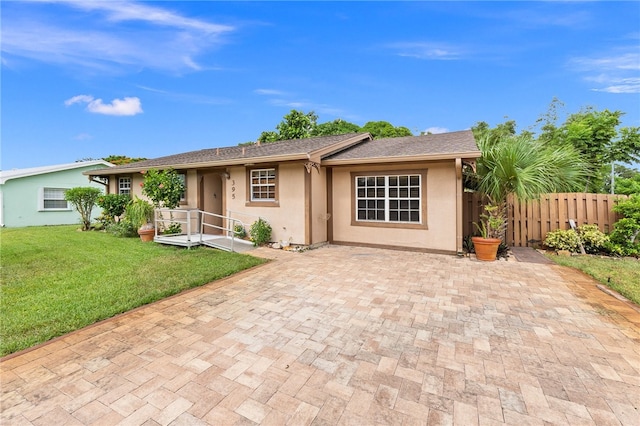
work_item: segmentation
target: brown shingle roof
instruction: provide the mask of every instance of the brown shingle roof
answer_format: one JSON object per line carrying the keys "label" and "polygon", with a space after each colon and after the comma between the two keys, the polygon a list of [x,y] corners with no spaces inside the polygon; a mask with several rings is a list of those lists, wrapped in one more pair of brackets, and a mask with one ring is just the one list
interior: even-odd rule
{"label": "brown shingle roof", "polygon": [[358,160],[385,159],[385,161],[400,160],[405,160],[409,157],[415,157],[450,158],[456,156],[462,156],[466,158],[476,158],[480,156],[480,152],[477,146],[473,133],[469,130],[446,133],[392,138],[377,139],[348,148],[340,152],[327,157],[323,163],[334,164]]}
{"label": "brown shingle roof", "polygon": [[[257,145],[205,149],[152,159],[119,166],[107,169],[109,174],[130,173],[155,168],[170,168],[182,169],[202,167],[223,167],[228,165],[310,159],[328,164],[346,164],[352,162],[382,162],[427,159],[441,159],[457,157],[472,158],[480,157],[480,153],[471,131],[450,132],[450,133],[371,140],[369,133],[357,133],[281,141]],[[100,171],[90,171],[86,175],[101,175]]]}
{"label": "brown shingle roof", "polygon": [[205,149],[146,160],[110,168],[108,173],[123,173],[143,170],[151,168],[192,168],[202,166],[208,166],[236,164],[244,162],[255,162],[276,161],[285,157],[289,159],[305,159],[317,153],[326,155],[335,152],[330,148],[343,149],[346,142],[358,143],[371,137],[368,133],[353,133],[349,134],[327,136],[274,142],[257,145],[225,147]]}

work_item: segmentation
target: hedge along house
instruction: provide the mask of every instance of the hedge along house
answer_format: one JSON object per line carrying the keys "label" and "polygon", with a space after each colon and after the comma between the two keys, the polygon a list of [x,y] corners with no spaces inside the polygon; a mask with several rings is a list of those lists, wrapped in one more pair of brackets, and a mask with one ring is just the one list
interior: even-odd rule
{"label": "hedge along house", "polygon": [[186,188],[182,209],[197,209],[225,216],[239,217],[248,224],[260,216],[272,226],[272,241],[289,241],[293,244],[310,245],[325,243],[360,245],[453,253],[462,252],[462,165],[466,162],[473,162],[480,154],[471,130],[449,133],[373,140],[368,133],[339,135],[252,145],[200,150],[115,167],[108,170],[85,172],[90,176],[108,179],[109,193],[130,193],[141,197],[141,184],[146,170],[172,168],[184,176]]}
{"label": "hedge along house", "polygon": [[[65,191],[72,188],[92,186],[104,190],[104,185],[94,182],[90,182],[83,172],[109,168],[114,165],[104,160],[89,161],[22,169],[17,169],[0,172],[0,226],[12,227],[75,224],[80,222],[80,215],[64,198]],[[93,212],[95,217],[101,212],[97,207]]]}

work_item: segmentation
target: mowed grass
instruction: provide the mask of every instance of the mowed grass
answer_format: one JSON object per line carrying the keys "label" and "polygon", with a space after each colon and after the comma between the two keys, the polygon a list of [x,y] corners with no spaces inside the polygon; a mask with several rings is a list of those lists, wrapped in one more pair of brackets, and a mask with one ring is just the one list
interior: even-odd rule
{"label": "mowed grass", "polygon": [[0,231],[1,256],[0,331],[0,357],[15,352],[132,309],[233,274],[265,262],[259,258],[205,248],[186,249],[142,242],[137,238],[118,238],[104,232],[78,232],[76,226],[8,228]]}
{"label": "mowed grass", "polygon": [[613,258],[594,256],[572,256],[568,257],[553,255],[548,255],[547,257],[560,265],[571,267],[579,270],[591,276],[603,284],[609,287],[636,304],[640,306],[640,260],[632,258]]}

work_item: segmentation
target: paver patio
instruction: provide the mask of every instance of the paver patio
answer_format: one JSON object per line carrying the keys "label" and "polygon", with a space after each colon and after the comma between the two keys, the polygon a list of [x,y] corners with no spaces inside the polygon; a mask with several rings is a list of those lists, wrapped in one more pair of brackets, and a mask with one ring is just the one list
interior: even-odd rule
{"label": "paver patio", "polygon": [[470,425],[516,424],[521,425],[567,424],[640,425],[640,313],[631,305],[597,289],[594,281],[582,274],[553,265],[507,261],[487,263],[452,256],[352,247],[329,246],[299,254],[262,249],[257,252],[278,257],[269,264],[182,294],[92,326],[0,362],[2,385],[1,425],[200,425],[255,424],[288,425],[447,424]]}

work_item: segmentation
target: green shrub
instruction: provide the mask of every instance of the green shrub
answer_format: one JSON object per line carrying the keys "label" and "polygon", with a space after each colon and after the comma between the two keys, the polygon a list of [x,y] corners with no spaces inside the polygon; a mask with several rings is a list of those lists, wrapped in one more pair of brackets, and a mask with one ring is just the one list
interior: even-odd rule
{"label": "green shrub", "polygon": [[170,235],[175,234],[181,234],[182,232],[182,227],[180,223],[173,222],[164,230],[164,234]]}
{"label": "green shrub", "polygon": [[638,256],[640,253],[640,238],[638,238],[638,234],[640,231],[640,224],[631,218],[623,218],[615,223],[613,232],[610,235],[611,246],[611,251],[623,256]]}
{"label": "green shrub", "polygon": [[137,228],[133,225],[131,221],[127,220],[126,217],[118,222],[113,222],[106,226],[105,231],[115,236],[120,237],[138,237]]}
{"label": "green shrub", "polygon": [[103,209],[102,215],[100,221],[106,224],[114,222],[116,217],[121,217],[124,213],[127,205],[131,202],[131,198],[129,194],[107,194],[101,196],[97,199],[96,204]]}
{"label": "green shrub", "polygon": [[597,225],[591,225],[585,224],[578,227],[578,232],[586,253],[595,254],[608,251],[609,243],[609,237],[599,230]]}
{"label": "green shrub", "polygon": [[272,228],[264,219],[260,218],[255,222],[251,225],[249,233],[254,245],[257,246],[263,245],[270,242],[271,238]]}
{"label": "green shrub", "polygon": [[548,248],[556,250],[567,250],[574,253],[578,253],[581,242],[586,253],[595,254],[610,251],[610,244],[609,237],[600,231],[597,225],[584,224],[578,227],[575,231],[571,229],[561,230],[560,229],[547,233],[544,244]]}
{"label": "green shrub", "polygon": [[634,194],[625,200],[619,200],[613,208],[616,213],[622,214],[624,218],[615,223],[613,232],[609,235],[612,245],[621,255],[630,256],[636,256],[640,254],[640,194]]}
{"label": "green shrub", "polygon": [[247,235],[247,233],[243,225],[239,224],[236,224],[234,227],[234,231],[235,237],[240,238],[245,238]]}
{"label": "green shrub", "polygon": [[91,216],[92,210],[95,205],[97,200],[102,194],[100,189],[92,187],[75,187],[65,191],[65,200],[72,204],[76,210],[80,213],[82,226],[82,230],[85,231],[90,230],[91,226]]}
{"label": "green shrub", "polygon": [[545,246],[551,249],[558,250],[567,250],[571,252],[577,252],[579,247],[580,239],[577,233],[571,229],[565,230],[558,229],[554,231],[548,232],[545,238],[544,243]]}

